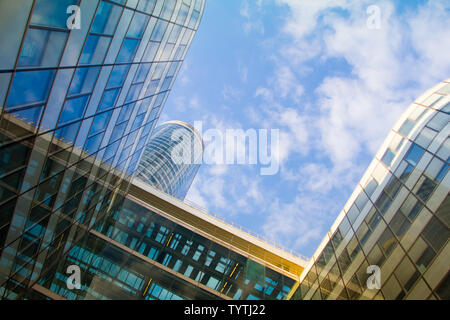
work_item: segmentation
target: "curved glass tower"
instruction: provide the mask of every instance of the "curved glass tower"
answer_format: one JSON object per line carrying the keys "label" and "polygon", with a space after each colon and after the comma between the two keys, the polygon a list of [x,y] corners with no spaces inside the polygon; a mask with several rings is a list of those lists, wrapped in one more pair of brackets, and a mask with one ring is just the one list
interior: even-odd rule
{"label": "curved glass tower", "polygon": [[156,129],[145,149],[137,170],[136,177],[166,193],[183,201],[189,189],[201,164],[203,156],[203,142],[199,133],[190,125],[181,121],[170,121],[164,123]]}
{"label": "curved glass tower", "polygon": [[293,293],[292,299],[450,299],[450,245],[449,241],[450,231],[450,177],[448,173],[450,150],[450,78],[432,88],[413,103],[396,123],[347,203],[299,279],[298,287]]}

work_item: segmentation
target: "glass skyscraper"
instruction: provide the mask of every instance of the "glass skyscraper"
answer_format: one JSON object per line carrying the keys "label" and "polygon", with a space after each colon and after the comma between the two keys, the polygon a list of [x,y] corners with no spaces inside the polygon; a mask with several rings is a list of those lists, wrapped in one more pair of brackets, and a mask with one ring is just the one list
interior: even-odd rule
{"label": "glass skyscraper", "polygon": [[42,273],[69,250],[86,233],[121,205],[144,148],[158,119],[184,57],[198,27],[204,7],[204,0],[1,0],[0,8],[0,131],[0,298],[19,298],[26,289],[36,282]]}
{"label": "glass skyscraper", "polygon": [[[450,299],[450,230],[450,181],[449,170],[450,144],[450,79],[435,86],[419,98],[408,108],[395,125],[342,211],[302,274],[296,288],[289,295],[293,299]],[[379,286],[373,286],[374,281],[373,266],[379,267]],[[369,278],[370,286],[366,285]]]}
{"label": "glass skyscraper", "polygon": [[199,133],[190,125],[184,122],[178,121],[170,121],[164,123],[155,129],[154,133],[145,148],[137,170],[136,177],[149,184],[179,199],[183,200],[187,194],[188,190],[194,179],[202,162],[203,150],[203,140]]}

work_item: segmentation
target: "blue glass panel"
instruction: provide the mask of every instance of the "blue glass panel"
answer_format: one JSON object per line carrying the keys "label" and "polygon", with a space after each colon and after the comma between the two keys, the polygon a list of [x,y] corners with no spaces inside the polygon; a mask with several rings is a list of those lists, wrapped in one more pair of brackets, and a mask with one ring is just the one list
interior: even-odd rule
{"label": "blue glass panel", "polygon": [[111,38],[109,37],[93,35],[89,35],[84,47],[80,60],[79,64],[99,64],[103,63],[104,58],[110,42]]}
{"label": "blue glass panel", "polygon": [[132,127],[131,130],[132,131],[140,127],[143,121],[145,114],[142,114],[136,117]]}
{"label": "blue glass panel", "polygon": [[86,93],[91,93],[97,80],[100,71],[100,67],[91,67],[89,68],[78,68],[75,72],[69,91],[69,95],[81,94]]}
{"label": "blue glass panel", "polygon": [[159,107],[162,103],[164,99],[167,92],[162,92],[164,93],[159,93],[157,96],[156,100],[154,104],[154,108]]}
{"label": "blue glass panel", "polygon": [[40,70],[36,71],[16,72],[14,77],[6,106],[8,108],[9,107],[26,104],[37,102],[44,102],[47,98],[49,91],[55,72],[54,70]]}
{"label": "blue glass panel", "polygon": [[168,90],[172,81],[173,77],[166,77],[164,80],[164,81],[161,87],[161,91],[165,91]]}
{"label": "blue glass panel", "polygon": [[111,110],[110,112],[106,112],[95,116],[91,127],[89,135],[92,135],[101,131],[105,130],[107,126],[112,113]]}
{"label": "blue glass panel", "polygon": [[64,32],[46,30],[40,29],[30,28],[27,32],[24,44],[20,54],[18,65],[19,67],[32,66],[57,66],[63,50],[67,37],[68,33]]}
{"label": "blue glass panel", "polygon": [[104,92],[101,102],[98,108],[98,111],[102,111],[106,109],[114,107],[117,96],[120,90],[121,89],[112,89]]}
{"label": "blue glass panel", "polygon": [[129,120],[130,117],[132,112],[135,105],[135,103],[131,104],[129,104],[122,107],[121,111],[117,120],[117,123],[120,123],[126,120]]}
{"label": "blue glass panel", "polygon": [[438,174],[436,178],[437,181],[441,181],[447,173],[448,169],[449,169],[449,165],[447,164],[445,164],[442,168]]}
{"label": "blue glass panel", "polygon": [[110,138],[110,142],[113,142],[122,137],[126,127],[128,123],[129,122],[123,122],[115,127],[112,133]]}
{"label": "blue glass panel", "polygon": [[415,122],[411,121],[412,120],[407,119],[403,124],[399,130],[400,133],[405,136],[408,136],[411,131],[415,125]]}
{"label": "blue glass panel", "polygon": [[148,99],[141,100],[140,103],[139,109],[137,113],[138,115],[140,114],[148,111],[150,105],[149,101],[150,103],[151,98],[146,98]]}
{"label": "blue glass panel", "polygon": [[81,122],[77,122],[70,125],[60,128],[54,132],[56,137],[57,138],[72,144],[75,143],[75,142]]}
{"label": "blue glass panel", "polygon": [[149,86],[148,87],[145,95],[148,96],[154,95],[156,92],[157,88],[159,84],[159,79],[157,80],[153,80],[151,81]]}
{"label": "blue glass panel", "polygon": [[424,150],[424,149],[419,146],[415,144],[413,144],[409,150],[405,157],[405,160],[411,164],[411,165],[416,166],[425,151]]}
{"label": "blue glass panel", "polygon": [[163,37],[168,24],[167,22],[162,20],[158,20],[158,21],[152,35],[151,40],[154,41],[161,41]]}
{"label": "blue glass panel", "polygon": [[112,144],[107,147],[103,157],[103,159],[107,160],[113,157],[116,153],[120,143],[120,140],[118,140],[118,141]]}
{"label": "blue glass panel", "polygon": [[166,0],[165,5],[162,11],[161,16],[164,19],[169,20],[171,17],[174,10],[175,4],[176,4],[176,0]]}
{"label": "blue glass panel", "polygon": [[16,111],[12,111],[11,114],[15,117],[35,126],[39,125],[40,120],[42,115],[43,107],[43,105],[39,106]]}
{"label": "blue glass panel", "polygon": [[178,24],[184,24],[185,21],[189,11],[189,6],[183,3],[181,8],[178,14],[177,21]]}
{"label": "blue glass panel", "polygon": [[134,82],[143,82],[146,78],[148,74],[151,64],[149,63],[144,63],[146,64],[141,64],[138,69],[135,77]]}
{"label": "blue glass panel", "polygon": [[141,13],[135,13],[135,14],[127,32],[127,37],[137,38],[141,39],[144,32],[148,22],[149,18],[149,16]]}
{"label": "blue glass panel", "polygon": [[190,27],[188,28],[194,29],[196,24],[198,20],[200,15],[199,11],[194,10],[191,15],[191,19],[188,26]]}
{"label": "blue glass panel", "polygon": [[147,12],[148,13],[152,13],[155,6],[157,0],[140,0],[137,9],[141,11]]}
{"label": "blue glass panel", "polygon": [[106,88],[110,88],[121,87],[123,84],[127,75],[130,65],[116,65],[112,71]]}
{"label": "blue glass panel", "polygon": [[391,165],[393,158],[394,160],[395,155],[389,148],[385,153],[381,161],[389,167]]}
{"label": "blue glass panel", "polygon": [[85,95],[87,96],[83,96],[76,98],[70,99],[65,102],[58,124],[63,124],[72,121],[76,120],[81,119],[84,113],[87,103],[89,96],[90,95]]}
{"label": "blue glass panel", "polygon": [[102,133],[99,134],[88,139],[86,142],[84,150],[89,153],[93,153],[97,152],[99,148],[104,134]]}
{"label": "blue glass panel", "polygon": [[153,123],[151,122],[149,123],[147,123],[142,130],[141,135],[141,136],[145,136],[145,135],[149,134],[150,131]]}
{"label": "blue glass panel", "polygon": [[125,63],[132,62],[133,59],[140,41],[141,40],[129,39],[125,39],[123,43],[117,59],[117,63]]}
{"label": "blue glass panel", "polygon": [[130,89],[125,102],[127,103],[133,101],[137,100],[138,98],[143,85],[142,83],[140,84],[138,84],[132,85]]}
{"label": "blue glass panel", "polygon": [[69,6],[78,4],[78,0],[37,0],[32,15],[31,24],[52,27],[67,28],[66,23],[68,19],[73,13],[68,14],[67,9]]}
{"label": "blue glass panel", "polygon": [[121,7],[102,1],[99,6],[97,10],[96,14],[91,30],[92,33],[96,33],[112,35],[114,32],[122,11],[122,7]]}

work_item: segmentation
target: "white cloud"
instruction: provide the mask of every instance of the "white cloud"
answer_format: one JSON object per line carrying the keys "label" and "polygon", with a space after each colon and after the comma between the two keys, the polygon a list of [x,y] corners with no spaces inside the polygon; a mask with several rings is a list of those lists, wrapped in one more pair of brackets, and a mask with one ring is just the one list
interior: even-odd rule
{"label": "white cloud", "polygon": [[[269,82],[278,79],[273,87],[258,89],[256,96],[272,102],[279,114],[278,123],[289,128],[289,134],[297,137],[295,142],[284,145],[286,161],[293,166],[291,159],[303,141],[312,147],[303,149],[303,158],[296,169],[284,168],[282,176],[286,181],[298,180],[299,194],[303,195],[302,201],[297,200],[287,207],[280,206],[279,211],[275,210],[265,223],[265,232],[275,232],[277,238],[295,237],[295,231],[291,224],[297,224],[304,233],[299,232],[297,245],[301,247],[313,240],[318,231],[316,225],[321,225],[322,213],[336,217],[340,210],[328,213],[329,203],[312,200],[318,192],[323,199],[331,199],[336,190],[353,188],[360,175],[387,135],[390,129],[400,115],[416,97],[436,83],[448,77],[450,70],[450,39],[446,22],[450,20],[450,3],[444,0],[428,1],[423,5],[399,15],[393,3],[388,1],[379,1],[375,4],[381,9],[381,29],[367,29],[367,8],[374,1],[346,0],[278,0],[277,3],[288,8],[290,13],[282,28],[282,33],[289,38],[288,43],[283,43],[276,59],[278,63]],[[296,99],[290,95],[291,106],[286,107],[272,101],[288,96],[293,87],[300,86],[317,71],[311,67],[311,61],[323,63],[332,59],[346,62],[352,74],[335,74],[324,72],[314,91],[305,91]],[[302,102],[304,95],[312,99],[312,107],[307,108]],[[302,221],[310,210],[314,211],[312,222]],[[294,77],[290,70],[301,70]],[[313,233],[306,232],[308,225],[312,227]],[[310,203],[306,207],[301,202]],[[324,235],[327,229],[319,232]]]}
{"label": "white cloud", "polygon": [[[300,251],[316,246],[323,237],[374,154],[398,117],[416,97],[436,83],[448,77],[450,70],[450,40],[447,23],[450,19],[450,3],[445,0],[435,0],[399,13],[392,1],[352,0],[274,0],[278,5],[288,8],[289,12],[276,39],[266,39],[271,54],[267,66],[273,66],[273,73],[256,86],[254,105],[242,109],[248,119],[262,128],[280,128],[280,154],[282,182],[294,187],[297,194],[290,200],[274,189],[275,199],[267,197],[270,186],[259,180],[252,182],[249,178],[249,172],[241,168],[213,166],[201,175],[188,196],[213,207],[226,209],[227,215],[259,211],[263,219],[254,222],[256,226],[261,224],[265,234]],[[264,5],[260,0],[256,2],[243,1],[240,10],[244,31],[263,34],[268,27],[263,24]],[[381,8],[381,29],[367,29],[367,7],[374,4]],[[242,128],[241,124],[231,120],[218,119],[214,116],[205,116],[205,122],[220,130],[228,128]],[[248,69],[239,64],[238,73],[243,84],[248,81]],[[234,99],[233,88],[225,86],[222,94],[225,99]],[[345,71],[339,74],[333,66],[345,66]],[[319,69],[326,64],[330,70]],[[279,48],[277,53],[272,51],[274,47]]]}

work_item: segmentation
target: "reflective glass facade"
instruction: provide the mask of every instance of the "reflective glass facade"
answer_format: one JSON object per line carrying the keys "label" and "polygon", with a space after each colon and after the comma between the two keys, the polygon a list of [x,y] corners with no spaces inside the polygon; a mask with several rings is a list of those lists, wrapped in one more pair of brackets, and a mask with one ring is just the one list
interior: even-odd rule
{"label": "reflective glass facade", "polygon": [[[293,299],[450,299],[450,281],[449,277],[450,261],[450,200],[449,196],[450,184],[449,167],[450,145],[450,79],[435,86],[413,103],[402,116],[394,127],[339,216],[301,276],[298,287],[292,295]],[[366,269],[374,264],[380,268],[380,289],[367,288],[367,279],[373,274]]]}
{"label": "reflective glass facade", "polygon": [[143,154],[136,173],[136,177],[166,193],[179,199],[183,200],[187,194],[188,190],[194,179],[202,162],[203,152],[203,142],[201,136],[193,127],[186,123],[178,121],[167,122],[156,128],[154,133],[144,150]]}
{"label": "reflective glass facade", "polygon": [[[286,276],[277,268],[258,261],[247,253],[239,253],[236,247],[217,243],[211,239],[212,232],[209,236],[202,235],[188,227],[178,224],[170,219],[147,208],[131,199],[126,199],[122,207],[118,209],[80,242],[32,288],[37,292],[45,288],[63,298],[70,299],[140,299],[155,300],[208,299],[243,299],[251,300],[274,299],[283,300],[295,283],[293,275]],[[68,290],[66,283],[68,276],[66,270],[69,265],[78,265],[81,269],[81,282],[82,286],[80,290]]]}
{"label": "reflective glass facade", "polygon": [[[134,172],[197,28],[204,8],[204,0],[57,0],[2,0],[0,7],[0,143],[0,298],[20,298],[25,293],[24,289],[36,282],[43,271],[66,252],[90,229],[122,203],[130,180],[128,175]],[[74,15],[78,9],[81,14],[78,22]],[[74,28],[69,30],[67,22],[73,22]]]}

